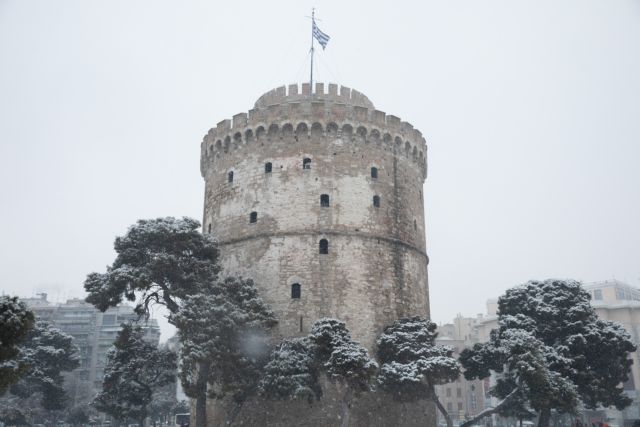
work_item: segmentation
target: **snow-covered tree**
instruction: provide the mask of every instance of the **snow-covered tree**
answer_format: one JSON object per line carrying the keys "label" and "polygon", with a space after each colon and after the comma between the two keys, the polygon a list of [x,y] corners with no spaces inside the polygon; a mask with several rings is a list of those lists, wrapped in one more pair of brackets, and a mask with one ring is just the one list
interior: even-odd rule
{"label": "snow-covered tree", "polygon": [[15,407],[2,407],[0,410],[0,422],[7,426],[31,426],[31,421],[28,412],[21,408]]}
{"label": "snow-covered tree", "polygon": [[486,378],[493,372],[497,373],[497,384],[490,392],[503,401],[495,407],[482,413],[469,422],[476,422],[480,417],[499,412],[518,396],[521,402],[520,409],[531,409],[538,414],[538,426],[545,427],[549,425],[552,410],[566,413],[574,411],[581,400],[587,408],[614,406],[621,410],[632,402],[624,393],[622,384],[627,380],[632,362],[629,356],[636,348],[627,332],[617,323],[600,320],[589,303],[590,295],[582,289],[580,283],[572,280],[529,281],[507,291],[498,301],[498,329],[492,331],[489,342],[475,345],[462,353],[460,358],[467,379]]}
{"label": "snow-covered tree", "polygon": [[48,411],[64,409],[66,402],[66,396],[63,386],[64,380],[62,373],[71,371],[79,366],[79,350],[73,341],[73,337],[43,321],[38,321],[28,333],[26,338],[20,349],[20,363],[29,366],[24,376],[17,382],[11,386],[10,391],[13,395],[23,398],[28,398],[36,395],[41,396],[41,406]]}
{"label": "snow-covered tree", "polygon": [[33,313],[29,311],[24,303],[20,302],[18,298],[4,295],[0,297],[0,396],[4,394],[10,385],[18,381],[23,374],[27,371],[28,367],[24,362],[20,360],[20,344],[24,341],[27,336],[28,331],[32,328],[34,321]]}
{"label": "snow-covered tree", "polygon": [[314,345],[315,355],[320,371],[325,373],[328,379],[335,384],[338,389],[342,391],[341,404],[342,408],[341,421],[342,426],[348,426],[352,401],[362,393],[371,391],[373,379],[379,366],[368,354],[367,350],[352,339],[345,323],[336,319],[324,318],[316,321],[312,326],[308,339]]}
{"label": "snow-covered tree", "polygon": [[429,320],[418,317],[401,318],[386,327],[377,341],[377,355],[381,365],[377,380],[380,388],[389,393],[397,400],[403,402],[409,402],[426,399],[432,400],[443,415],[449,427],[453,425],[450,417],[436,394],[435,386],[455,381],[460,376],[460,367],[457,361],[453,356],[453,348],[435,344],[437,325]]}
{"label": "snow-covered tree", "polygon": [[325,318],[315,321],[308,337],[286,339],[273,351],[265,368],[259,387],[261,396],[275,400],[285,400],[297,398],[305,398],[309,400],[320,399],[323,394],[319,377],[324,373],[342,394],[341,399],[342,412],[341,417],[342,427],[349,424],[350,410],[353,399],[361,393],[371,391],[373,379],[378,367],[377,363],[370,358],[365,348],[352,340],[345,323],[336,319]]}
{"label": "snow-covered tree", "polygon": [[226,424],[230,425],[238,414],[246,400],[256,392],[260,374],[269,353],[268,332],[277,322],[275,316],[259,295],[256,287],[253,281],[230,277],[221,282],[213,282],[207,292],[186,297],[179,311],[170,317],[170,321],[178,328],[181,345],[181,381],[186,394],[196,400],[196,419],[198,427],[206,425],[206,396],[220,400],[230,395],[234,405],[227,418]]}
{"label": "snow-covered tree", "polygon": [[176,354],[166,349],[160,349],[144,339],[144,333],[141,327],[124,324],[107,356],[107,360],[104,375],[102,391],[96,396],[93,403],[96,409],[107,414],[120,421],[128,419],[135,419],[141,426],[148,414],[147,408],[151,401],[155,390],[167,384],[175,381],[176,363]]}
{"label": "snow-covered tree", "polygon": [[270,356],[269,361],[264,368],[259,387],[260,394],[264,397],[275,400],[288,400],[298,398],[307,399],[310,403],[322,397],[322,391],[319,381],[319,371],[314,347],[307,337],[299,338],[285,339],[274,349]]}
{"label": "snow-covered tree", "polygon": [[69,424],[73,426],[82,426],[89,423],[90,420],[88,407],[83,406],[75,406],[68,411],[65,417],[65,421]]}
{"label": "snow-covered tree", "polygon": [[137,300],[136,313],[148,315],[151,304],[165,305],[170,312],[175,313],[179,307],[179,302],[187,296],[200,292],[203,285],[214,282],[219,270],[217,244],[211,236],[199,232],[200,223],[194,219],[166,217],[150,220],[140,220],[128,229],[126,235],[116,238],[114,245],[117,256],[115,260],[105,273],[90,273],[84,284],[85,289],[89,294],[86,300],[103,311],[122,302],[123,298],[133,302]]}

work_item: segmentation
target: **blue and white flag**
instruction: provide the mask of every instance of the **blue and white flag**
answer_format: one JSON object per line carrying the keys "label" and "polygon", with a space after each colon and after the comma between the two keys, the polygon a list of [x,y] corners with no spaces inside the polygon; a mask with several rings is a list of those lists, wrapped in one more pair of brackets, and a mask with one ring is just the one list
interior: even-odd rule
{"label": "blue and white flag", "polygon": [[327,44],[331,37],[321,31],[318,27],[315,22],[315,20],[313,20],[313,36],[321,45],[324,51],[324,48],[325,50]]}

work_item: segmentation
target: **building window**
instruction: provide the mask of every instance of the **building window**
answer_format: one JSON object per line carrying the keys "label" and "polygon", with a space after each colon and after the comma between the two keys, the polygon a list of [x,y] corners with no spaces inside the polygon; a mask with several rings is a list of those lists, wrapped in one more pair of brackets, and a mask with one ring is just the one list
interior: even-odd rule
{"label": "building window", "polygon": [[413,224],[414,226],[414,230],[417,230],[417,222],[414,218]]}
{"label": "building window", "polygon": [[311,169],[311,159],[309,158],[304,158],[303,161],[303,169]]}
{"label": "building window", "polygon": [[447,410],[450,414],[453,410],[453,406],[452,402],[447,402]]}
{"label": "building window", "polygon": [[319,242],[319,254],[328,254],[328,240],[326,239],[321,239]]}
{"label": "building window", "polygon": [[323,207],[329,207],[330,205],[329,199],[329,195],[327,194],[322,194],[320,197],[320,206]]}
{"label": "building window", "polygon": [[373,205],[375,208],[379,208],[380,206],[380,197],[378,195],[374,195],[373,198]]}
{"label": "building window", "polygon": [[375,167],[371,167],[371,178],[373,179],[377,179],[378,177],[378,169]]}
{"label": "building window", "polygon": [[256,223],[257,221],[257,212],[254,211],[250,213],[250,223]]}
{"label": "building window", "polygon": [[446,397],[451,397],[451,388],[446,388]]}
{"label": "building window", "polygon": [[458,402],[457,405],[459,411],[462,411],[463,409],[463,404],[462,402]]}
{"label": "building window", "polygon": [[234,177],[234,173],[235,172],[232,171],[228,172],[228,182],[231,183],[233,182]]}
{"label": "building window", "polygon": [[457,388],[456,391],[456,396],[458,397],[462,397],[462,390],[461,388]]}
{"label": "building window", "polygon": [[210,222],[208,225],[208,234],[211,234],[212,225]]}
{"label": "building window", "polygon": [[291,298],[294,299],[300,299],[301,297],[301,285],[298,283],[293,283],[291,286]]}
{"label": "building window", "polygon": [[596,289],[598,290],[594,290],[594,300],[601,300],[603,299],[602,290]]}
{"label": "building window", "polygon": [[266,164],[265,162],[265,173],[267,174],[272,172],[272,164],[271,162],[267,162]]}

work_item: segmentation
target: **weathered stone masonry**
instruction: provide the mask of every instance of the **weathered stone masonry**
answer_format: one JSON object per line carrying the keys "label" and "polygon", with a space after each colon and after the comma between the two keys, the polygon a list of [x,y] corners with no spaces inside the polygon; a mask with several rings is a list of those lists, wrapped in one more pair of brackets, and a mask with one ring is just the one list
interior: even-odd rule
{"label": "weathered stone masonry", "polygon": [[[408,315],[429,316],[427,265],[422,185],[426,177],[426,143],[420,132],[398,118],[375,109],[367,97],[356,91],[330,84],[326,94],[324,84],[318,83],[313,94],[308,84],[277,88],[260,97],[252,110],[221,122],[206,135],[201,146],[201,171],[206,183],[203,230],[214,234],[220,242],[224,272],[254,278],[265,300],[276,312],[280,320],[279,331],[284,337],[305,334],[316,318],[330,316],[345,320],[355,339],[371,349],[380,330],[396,318]],[[328,241],[328,254],[320,254],[321,239]],[[293,284],[299,284],[299,298],[292,298]],[[377,177],[373,177],[372,168],[376,168]],[[310,163],[303,168],[304,158]]]}

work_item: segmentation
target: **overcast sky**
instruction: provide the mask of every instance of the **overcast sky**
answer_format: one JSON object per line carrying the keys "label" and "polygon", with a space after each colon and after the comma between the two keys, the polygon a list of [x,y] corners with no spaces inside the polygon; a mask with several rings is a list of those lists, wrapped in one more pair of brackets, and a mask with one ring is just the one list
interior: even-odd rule
{"label": "overcast sky", "polygon": [[378,109],[400,117],[422,131],[428,142],[428,174],[425,197],[432,319],[447,323],[458,313],[474,315],[485,311],[485,300],[529,279],[556,277],[592,281],[616,278],[638,287],[640,281],[640,0],[332,1],[324,0],[258,1],[60,1],[0,0],[0,292],[29,296],[45,290],[53,301],[84,295],[82,284],[87,273],[102,270],[114,260],[113,239],[138,219],[171,215],[202,218],[204,184],[199,172],[200,143],[204,134],[219,121],[251,108],[259,95],[279,85],[308,80],[309,13],[315,5],[320,28],[331,36],[327,50],[318,54],[316,74],[321,81],[342,83],[366,94]]}

